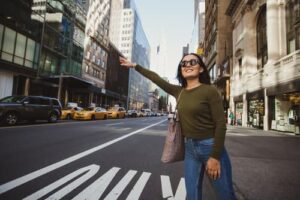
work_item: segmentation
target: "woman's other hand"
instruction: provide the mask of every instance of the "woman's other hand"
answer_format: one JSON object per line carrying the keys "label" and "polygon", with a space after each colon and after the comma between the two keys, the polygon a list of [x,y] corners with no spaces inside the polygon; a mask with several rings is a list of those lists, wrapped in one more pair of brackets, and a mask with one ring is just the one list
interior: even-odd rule
{"label": "woman's other hand", "polygon": [[132,63],[125,58],[121,57],[119,57],[119,59],[121,66],[123,66],[127,68],[134,68],[136,65],[136,63]]}
{"label": "woman's other hand", "polygon": [[221,174],[221,170],[220,161],[214,158],[210,157],[207,162],[206,167],[206,169],[208,176],[214,180],[218,179],[219,177],[220,179]]}

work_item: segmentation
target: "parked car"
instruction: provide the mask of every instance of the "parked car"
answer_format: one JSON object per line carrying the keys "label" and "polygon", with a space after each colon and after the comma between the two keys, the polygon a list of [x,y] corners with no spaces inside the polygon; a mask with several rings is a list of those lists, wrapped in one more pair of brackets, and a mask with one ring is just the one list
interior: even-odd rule
{"label": "parked car", "polygon": [[0,121],[1,121],[8,125],[14,125],[20,121],[25,120],[33,122],[36,120],[47,120],[50,122],[57,122],[61,115],[61,104],[59,100],[55,98],[39,96],[8,96],[0,100]]}
{"label": "parked car", "polygon": [[138,112],[135,110],[128,110],[127,113],[127,117],[138,117]]}
{"label": "parked car", "polygon": [[108,118],[115,118],[113,119],[121,118],[125,118],[125,115],[126,111],[124,107],[113,107],[109,109],[108,110]]}
{"label": "parked car", "polygon": [[62,110],[61,119],[66,119],[70,120],[68,119],[73,119],[76,112],[77,112],[83,109],[84,108],[78,107],[69,107],[67,108],[63,108]]}
{"label": "parked car", "polygon": [[99,107],[88,107],[90,108],[85,108],[77,112],[75,112],[74,117],[75,120],[91,120],[102,119],[106,119],[108,118],[108,114],[106,110],[106,109]]}
{"label": "parked car", "polygon": [[141,112],[143,117],[147,117],[151,116],[151,110],[149,109],[141,109]]}

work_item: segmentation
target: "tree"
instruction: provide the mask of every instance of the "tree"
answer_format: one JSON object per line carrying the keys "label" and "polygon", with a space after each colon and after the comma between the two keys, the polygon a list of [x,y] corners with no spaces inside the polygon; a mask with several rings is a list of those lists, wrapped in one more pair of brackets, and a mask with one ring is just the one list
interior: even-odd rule
{"label": "tree", "polygon": [[162,110],[166,111],[167,109],[167,100],[165,96],[160,96],[159,101],[159,110]]}

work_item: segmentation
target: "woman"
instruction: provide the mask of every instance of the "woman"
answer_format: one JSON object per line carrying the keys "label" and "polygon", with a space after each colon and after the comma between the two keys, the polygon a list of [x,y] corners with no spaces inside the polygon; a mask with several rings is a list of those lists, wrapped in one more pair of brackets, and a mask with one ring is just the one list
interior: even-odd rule
{"label": "woman", "polygon": [[168,93],[177,98],[180,92],[182,91],[178,105],[178,112],[183,134],[185,138],[185,157],[184,161],[185,181],[188,200],[197,200],[202,199],[202,185],[203,177],[205,170],[209,177],[216,192],[218,199],[230,200],[235,199],[232,183],[231,166],[229,158],[224,146],[224,142],[226,130],[226,124],[224,114],[222,101],[216,88],[210,85],[210,78],[207,69],[200,56],[196,54],[191,53],[182,58],[178,66],[177,77],[181,86],[171,84],[161,78],[155,73],[125,59],[120,57],[120,64],[128,68],[133,68],[141,74],[151,80]]}

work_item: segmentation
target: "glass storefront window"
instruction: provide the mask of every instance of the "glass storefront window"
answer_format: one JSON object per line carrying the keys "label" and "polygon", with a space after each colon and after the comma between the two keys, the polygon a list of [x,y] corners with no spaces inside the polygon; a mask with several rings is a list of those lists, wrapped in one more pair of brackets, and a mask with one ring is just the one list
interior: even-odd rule
{"label": "glass storefront window", "polygon": [[35,42],[31,39],[28,38],[27,43],[26,55],[25,58],[26,58],[25,62],[25,66],[32,68],[33,66],[34,57],[35,51]]}
{"label": "glass storefront window", "polygon": [[45,73],[46,72],[50,72],[51,70],[51,58],[48,54],[46,57],[44,68]]}
{"label": "glass storefront window", "polygon": [[254,100],[250,100],[249,102],[248,117],[248,121],[249,125],[251,125],[258,128],[263,128],[263,124],[264,110],[264,99],[258,99]]}
{"label": "glass storefront window", "polygon": [[4,27],[1,23],[0,26],[0,49],[1,51],[2,44],[2,40]]}
{"label": "glass storefront window", "polygon": [[15,44],[16,32],[13,30],[9,28],[5,27],[4,37],[3,44],[2,53],[1,58],[4,60],[12,62],[13,58],[14,48]]}
{"label": "glass storefront window", "polygon": [[51,73],[54,74],[56,73],[57,64],[58,62],[57,58],[52,57],[51,68]]}
{"label": "glass storefront window", "polygon": [[16,47],[15,50],[14,63],[21,65],[23,65],[25,53],[26,39],[26,37],[24,35],[17,33]]}
{"label": "glass storefront window", "polygon": [[242,125],[242,121],[243,107],[243,102],[236,102],[235,114],[236,122],[237,125]]}
{"label": "glass storefront window", "polygon": [[38,61],[40,48],[40,44],[36,43],[36,44],[35,48],[36,46],[35,50],[34,63],[34,69],[37,69],[38,67]]}

